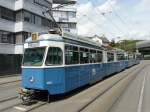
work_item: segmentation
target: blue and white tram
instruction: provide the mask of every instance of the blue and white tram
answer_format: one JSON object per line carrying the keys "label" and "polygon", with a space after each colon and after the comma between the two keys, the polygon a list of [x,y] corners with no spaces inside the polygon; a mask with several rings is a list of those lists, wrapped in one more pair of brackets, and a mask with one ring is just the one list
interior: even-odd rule
{"label": "blue and white tram", "polygon": [[109,51],[105,50],[97,43],[88,39],[70,36],[62,36],[55,34],[43,34],[38,36],[34,35],[28,39],[26,41],[24,45],[24,53],[22,65],[22,87],[25,88],[21,91],[29,91],[26,93],[30,93],[31,89],[33,91],[47,90],[49,95],[51,95],[62,94],[70,91],[80,87],[84,85],[98,81],[104,77],[116,72],[118,72],[126,68],[127,66],[128,60],[123,59],[123,56],[120,56],[118,60],[117,57],[117,53],[113,51]]}

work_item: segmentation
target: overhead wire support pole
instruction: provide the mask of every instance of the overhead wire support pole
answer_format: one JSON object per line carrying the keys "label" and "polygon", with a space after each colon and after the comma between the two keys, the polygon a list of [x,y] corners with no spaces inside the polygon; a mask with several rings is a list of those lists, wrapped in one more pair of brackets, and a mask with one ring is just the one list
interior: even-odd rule
{"label": "overhead wire support pole", "polygon": [[61,34],[62,34],[62,30],[60,26],[56,21],[52,14],[51,15],[52,10],[50,9],[42,13],[45,15],[45,13],[48,13],[51,17],[56,26],[59,28]]}
{"label": "overhead wire support pole", "polygon": [[[61,26],[57,23],[51,12],[52,12],[53,9],[58,8],[59,8],[70,5],[74,3],[73,1],[68,2],[70,1],[66,2],[65,5],[63,4],[58,5],[58,7],[53,7],[55,8],[48,7],[50,8],[43,6],[45,5],[39,4],[40,5],[41,5],[44,10],[45,10],[47,11],[43,12],[44,17],[46,12],[47,13],[50,15],[50,16],[52,20],[56,26],[56,28],[57,26],[59,30],[59,34],[60,32],[62,36],[62,30]],[[48,2],[50,1],[46,0],[44,1],[48,1]],[[46,10],[47,9],[49,10]]]}
{"label": "overhead wire support pole", "polygon": [[[51,12],[52,12],[52,7],[48,7],[44,5],[37,2],[34,2],[37,4],[41,6],[43,10],[46,10],[41,13],[46,17],[45,13],[48,13],[51,18],[50,20],[52,20],[52,21],[56,26],[57,28],[58,26],[59,32],[60,33],[62,34],[62,30],[58,23],[56,21]],[[46,0],[44,0],[48,2],[50,1]],[[51,29],[50,25],[49,28]]]}

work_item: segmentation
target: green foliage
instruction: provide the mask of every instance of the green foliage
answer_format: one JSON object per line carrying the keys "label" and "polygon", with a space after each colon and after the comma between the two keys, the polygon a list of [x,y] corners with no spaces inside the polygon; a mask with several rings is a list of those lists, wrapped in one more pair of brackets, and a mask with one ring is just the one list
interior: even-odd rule
{"label": "green foliage", "polygon": [[143,41],[141,40],[122,40],[116,43],[115,44],[113,47],[119,48],[127,51],[132,52],[136,50],[136,43],[140,41]]}

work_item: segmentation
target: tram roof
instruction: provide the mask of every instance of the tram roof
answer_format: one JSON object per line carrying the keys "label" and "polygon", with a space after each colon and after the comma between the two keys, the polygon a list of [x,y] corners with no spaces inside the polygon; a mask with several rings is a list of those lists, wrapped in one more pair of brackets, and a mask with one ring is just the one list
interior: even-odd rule
{"label": "tram roof", "polygon": [[32,40],[32,37],[29,37],[28,40],[27,38],[25,42],[28,43],[37,41],[41,41],[45,40],[49,41],[53,40],[51,41],[59,41],[66,42],[64,40],[66,39],[74,41],[81,42],[86,44],[95,45],[93,46],[103,47],[100,45],[101,44],[90,39],[86,38],[82,36],[75,35],[67,33],[63,33],[63,35],[61,36],[58,34],[43,34],[39,35],[37,40]]}

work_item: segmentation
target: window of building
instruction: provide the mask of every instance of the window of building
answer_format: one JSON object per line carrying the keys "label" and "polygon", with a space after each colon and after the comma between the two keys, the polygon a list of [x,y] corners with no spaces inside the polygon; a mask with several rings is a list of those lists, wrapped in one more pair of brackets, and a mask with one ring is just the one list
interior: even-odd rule
{"label": "window of building", "polygon": [[96,63],[96,50],[90,50],[90,56],[89,54],[90,63]]}
{"label": "window of building", "polygon": [[115,54],[111,53],[108,52],[107,54],[107,58],[108,62],[114,61],[114,55]]}
{"label": "window of building", "polygon": [[42,25],[45,26],[51,27],[51,23],[50,20],[43,18],[42,19]]}
{"label": "window of building", "polygon": [[22,21],[23,20],[23,16],[22,11],[18,11],[17,13],[16,11],[16,19],[17,23],[18,21]]}
{"label": "window of building", "polygon": [[42,21],[41,17],[35,16],[35,24],[40,25],[42,25]]}
{"label": "window of building", "polygon": [[70,28],[75,29],[76,28],[76,24],[74,23],[60,23],[60,26],[63,28]]}
{"label": "window of building", "polygon": [[61,12],[57,10],[54,10],[53,12],[53,16],[56,17],[61,17]]}
{"label": "window of building", "polygon": [[31,23],[35,24],[35,15],[31,14]]}
{"label": "window of building", "polygon": [[22,36],[23,40],[22,38],[22,43],[24,43],[27,38],[31,36],[31,33],[27,32],[22,32]]}
{"label": "window of building", "polygon": [[68,18],[68,12],[64,11],[66,12],[61,11],[60,14],[61,14],[61,18]]}
{"label": "window of building", "polygon": [[74,23],[68,23],[68,28],[72,28],[75,29],[76,28],[76,24]]}
{"label": "window of building", "polygon": [[7,34],[3,34],[2,38],[1,39],[2,43],[8,43],[9,42],[8,35]]}
{"label": "window of building", "polygon": [[97,62],[102,62],[103,58],[102,52],[101,51],[97,51]]}
{"label": "window of building", "polygon": [[80,48],[80,62],[81,64],[88,63],[89,63],[89,49],[85,48]]}
{"label": "window of building", "polygon": [[28,11],[24,11],[24,21],[26,22],[30,22],[31,24],[32,16],[31,18],[31,13],[27,12]]}
{"label": "window of building", "polygon": [[[24,21],[27,22],[38,25],[40,25],[48,27],[53,28],[53,23],[49,20],[40,16],[34,14],[27,11],[23,11]],[[19,12],[16,16],[16,18],[18,18],[17,20],[21,20],[22,19],[18,19],[20,18]]]}
{"label": "window of building", "polygon": [[12,21],[15,21],[15,15],[14,11],[11,10],[3,7],[0,7],[1,11],[0,9],[0,16],[3,20],[4,19]]}
{"label": "window of building", "polygon": [[68,28],[69,27],[67,23],[60,23],[60,26],[63,28]]}
{"label": "window of building", "polygon": [[46,60],[45,64],[49,66],[56,65],[61,65],[63,61],[63,57],[62,59],[63,55],[62,50],[60,48],[56,47],[50,47],[48,51]]}
{"label": "window of building", "polygon": [[69,45],[65,45],[65,64],[69,65],[70,64],[78,64],[79,62],[79,54],[78,47]]}
{"label": "window of building", "polygon": [[14,34],[10,32],[4,31],[0,31],[0,43],[10,43],[14,44]]}
{"label": "window of building", "polygon": [[76,16],[76,12],[68,12],[69,18],[75,18]]}

